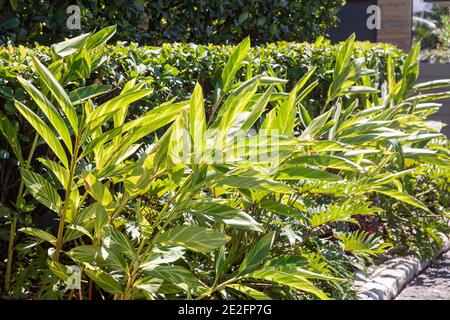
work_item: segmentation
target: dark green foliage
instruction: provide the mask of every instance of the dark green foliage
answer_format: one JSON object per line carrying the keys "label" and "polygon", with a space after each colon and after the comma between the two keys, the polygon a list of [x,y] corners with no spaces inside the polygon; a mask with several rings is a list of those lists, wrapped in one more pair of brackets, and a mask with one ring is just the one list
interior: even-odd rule
{"label": "dark green foliage", "polygon": [[[10,40],[17,44],[37,42],[43,44],[51,44],[83,33],[114,24],[118,26],[117,39],[152,44],[160,44],[164,42],[235,43],[250,35],[255,44],[281,40],[296,41],[314,41],[319,35],[325,35],[328,29],[336,25],[337,21],[336,13],[345,1],[339,0],[250,0],[243,1],[231,0],[196,1],[187,0],[146,1],[142,0],[88,1],[68,1],[0,0],[0,44]],[[69,16],[66,12],[68,5],[79,4],[81,11],[81,30],[69,30],[66,25],[66,21]]]}

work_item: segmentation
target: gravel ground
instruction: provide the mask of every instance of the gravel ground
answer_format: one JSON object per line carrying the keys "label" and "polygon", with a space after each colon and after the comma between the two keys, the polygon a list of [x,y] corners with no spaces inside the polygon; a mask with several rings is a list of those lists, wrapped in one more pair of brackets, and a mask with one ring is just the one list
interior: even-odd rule
{"label": "gravel ground", "polygon": [[438,260],[427,268],[419,275],[397,296],[395,300],[450,300],[450,250],[438,258]]}

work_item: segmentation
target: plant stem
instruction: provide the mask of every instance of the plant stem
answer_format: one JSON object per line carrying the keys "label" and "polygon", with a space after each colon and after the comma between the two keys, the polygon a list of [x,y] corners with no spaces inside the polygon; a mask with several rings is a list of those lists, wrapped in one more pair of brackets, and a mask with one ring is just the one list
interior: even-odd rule
{"label": "plant stem", "polygon": [[10,230],[8,249],[7,264],[5,280],[5,292],[9,292],[11,280],[12,263],[13,257],[14,245],[15,239],[15,235],[17,224],[17,216],[14,216],[11,223]]}
{"label": "plant stem", "polygon": [[77,154],[79,149],[80,137],[79,133],[76,137],[69,171],[69,176],[67,182],[65,198],[59,224],[56,242],[54,255],[52,261],[58,262],[63,243],[64,230],[66,215],[72,189],[72,183],[77,161]]}
{"label": "plant stem", "polygon": [[121,202],[118,207],[111,216],[109,222],[109,224],[112,224],[114,221],[120,214],[126,206],[130,200],[130,198],[126,196],[124,196]]}
{"label": "plant stem", "polygon": [[[17,225],[17,214],[15,214],[12,220],[10,230],[8,249],[7,261],[7,265],[5,279],[5,291],[8,292],[10,288],[11,281],[12,265],[14,249],[15,236]],[[32,144],[28,158],[24,166],[25,170],[29,168],[39,139],[39,135],[36,133],[35,137]],[[21,179],[19,187],[18,195],[16,199],[16,210],[19,206],[20,202],[23,198],[24,186],[24,181],[25,180]]]}
{"label": "plant stem", "polygon": [[224,282],[217,286],[212,288],[203,294],[197,297],[195,300],[200,300],[210,295],[216,291],[220,290],[227,285],[236,281],[240,279],[236,277],[234,277]]}

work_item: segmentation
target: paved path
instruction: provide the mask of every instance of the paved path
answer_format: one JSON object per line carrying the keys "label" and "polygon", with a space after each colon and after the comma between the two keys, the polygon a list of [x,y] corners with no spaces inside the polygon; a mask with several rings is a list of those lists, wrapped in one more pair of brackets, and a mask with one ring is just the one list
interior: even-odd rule
{"label": "paved path", "polygon": [[418,276],[397,296],[395,300],[450,300],[450,250],[440,257],[435,263],[431,265],[422,273]]}

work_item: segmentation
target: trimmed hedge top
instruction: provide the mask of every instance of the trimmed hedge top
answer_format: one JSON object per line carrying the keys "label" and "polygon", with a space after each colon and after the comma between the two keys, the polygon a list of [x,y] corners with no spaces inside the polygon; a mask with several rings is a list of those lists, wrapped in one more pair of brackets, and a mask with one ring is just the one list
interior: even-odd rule
{"label": "trimmed hedge top", "polygon": [[[171,98],[188,99],[197,81],[204,87],[205,95],[211,97],[220,73],[232,50],[232,46],[216,45],[176,44],[165,44],[160,47],[144,46],[119,42],[115,45],[104,46],[95,53],[87,55],[82,59],[89,59],[91,71],[87,69],[85,74],[74,75],[69,72],[70,80],[68,86],[81,82],[87,85],[98,83],[108,84],[114,87],[121,87],[133,77],[151,79],[155,90],[149,98],[149,105],[161,104]],[[333,68],[335,57],[340,45],[331,45],[327,42],[318,41],[314,44],[306,43],[280,42],[252,47],[246,67],[242,69],[238,75],[241,79],[257,74],[261,74],[288,79],[288,90],[312,67],[316,67],[315,78],[319,83],[310,96],[307,107],[316,116],[325,102],[326,92],[331,82],[332,74],[328,71]],[[0,50],[0,102],[9,114],[14,112],[13,103],[1,100],[9,100],[15,96],[19,100],[25,99],[22,90],[15,80],[15,74],[26,74],[33,71],[28,66],[30,62],[30,53],[35,53],[44,63],[56,66],[57,56],[51,47],[39,46],[33,49],[28,49],[22,46],[16,47],[8,46]],[[387,56],[391,56],[396,66],[396,74],[400,75],[399,65],[404,59],[404,53],[392,45],[361,42],[356,44],[354,56],[360,59],[367,69],[375,69],[378,73],[376,81],[380,87],[385,78]],[[105,52],[107,60],[98,58]],[[26,78],[30,78],[29,73]]]}
{"label": "trimmed hedge top", "polygon": [[[0,45],[11,39],[15,44],[33,43],[50,44],[96,29],[116,24],[118,28],[116,39],[136,41],[140,43],[155,44],[177,41],[181,42],[212,43],[238,42],[249,34],[255,43],[264,43],[278,40],[299,41],[314,41],[319,35],[325,35],[328,29],[336,26],[338,20],[336,14],[339,9],[346,2],[342,0],[257,0],[225,0],[203,1],[181,0],[150,1],[138,0],[92,1],[41,1],[17,0],[15,1],[0,1]],[[67,8],[74,4],[79,5],[81,30],[71,30],[67,28],[66,21],[71,15],[67,13]]]}

